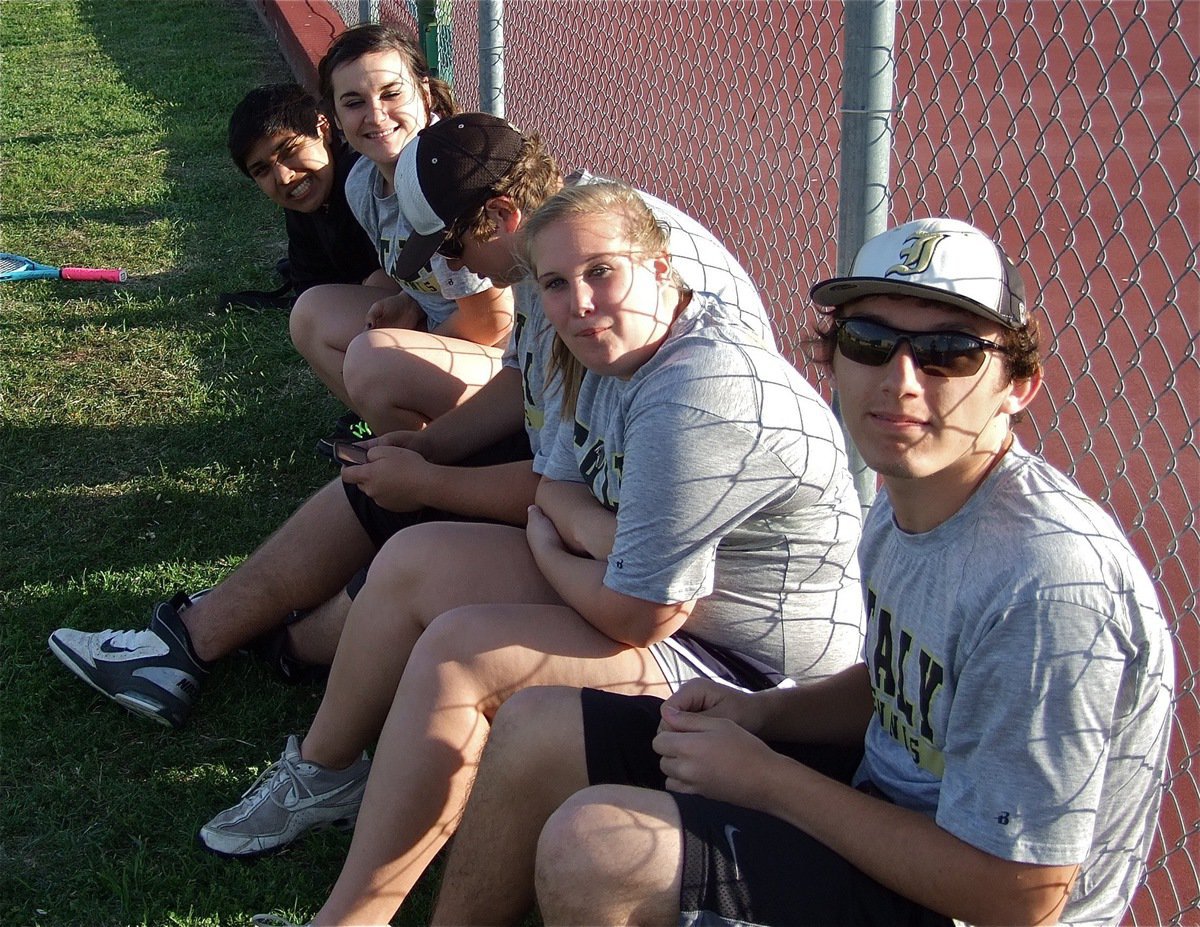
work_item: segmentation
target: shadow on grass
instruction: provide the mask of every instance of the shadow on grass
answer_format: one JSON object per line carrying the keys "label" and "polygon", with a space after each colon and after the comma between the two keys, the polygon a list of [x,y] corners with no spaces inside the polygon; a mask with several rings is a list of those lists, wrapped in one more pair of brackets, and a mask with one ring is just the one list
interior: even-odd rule
{"label": "shadow on grass", "polygon": [[[156,728],[92,692],[62,668],[47,649],[46,638],[56,626],[136,627],[144,624],[155,591],[216,578],[286,519],[303,499],[337,473],[311,449],[339,409],[293,353],[284,316],[233,318],[214,314],[216,293],[271,283],[282,240],[282,219],[229,161],[224,134],[230,109],[251,85],[284,78],[284,67],[246,2],[209,0],[75,0],[86,35],[64,35],[63,43],[118,69],[129,95],[143,97],[158,121],[138,133],[116,126],[106,149],[103,124],[86,131],[90,113],[72,112],[69,93],[52,102],[67,112],[62,133],[42,130],[23,144],[69,151],[91,142],[92,159],[141,143],[162,150],[166,174],[158,198],[123,207],[117,185],[105,204],[80,210],[30,199],[4,218],[34,229],[33,238],[85,236],[90,225],[117,225],[128,242],[172,240],[147,258],[169,266],[120,286],[34,284],[0,320],[12,349],[24,351],[8,377],[22,422],[0,409],[0,741],[0,801],[0,925],[224,925],[245,923],[250,911],[317,904],[336,874],[347,845],[346,835],[319,835],[290,854],[249,866],[218,859],[194,846],[195,829],[250,784],[255,770],[276,756],[287,733],[307,728],[320,692],[282,686],[250,658],[222,660],[191,723],[178,733]],[[196,393],[179,398],[154,380],[176,356],[191,364],[179,385]],[[145,404],[125,414],[121,402]]]}
{"label": "shadow on grass", "polygon": [[[247,908],[265,910],[284,901],[313,905],[331,884],[349,843],[346,834],[320,834],[288,853],[250,865],[216,858],[195,844],[195,832],[206,819],[233,802],[277,752],[286,733],[303,730],[316,707],[320,689],[287,687],[275,682],[265,668],[248,657],[231,657],[216,668],[204,699],[186,728],[175,733],[133,716],[66,674],[46,649],[44,640],[22,640],[18,649],[32,659],[45,682],[39,698],[17,717],[4,710],[6,738],[18,739],[24,746],[19,762],[5,763],[11,773],[21,769],[22,790],[5,797],[9,821],[2,825],[4,863],[13,865],[13,878],[0,893],[0,922],[8,924],[168,925],[182,923],[245,924]],[[52,859],[85,859],[86,864],[67,869],[44,863]],[[53,613],[61,604],[53,596],[39,603],[39,611]],[[111,603],[115,609],[133,608],[133,603],[118,596]],[[38,617],[21,608],[11,617],[20,621]],[[179,920],[193,910],[198,921]],[[30,625],[24,625],[18,636],[28,637]],[[37,815],[18,813],[36,807]]]}
{"label": "shadow on grass", "polygon": [[[89,570],[136,571],[165,562],[214,563],[240,559],[288,518],[307,496],[337,476],[337,469],[312,451],[321,428],[314,419],[309,437],[297,438],[297,424],[272,422],[265,407],[251,407],[243,416],[221,423],[213,430],[258,436],[254,441],[222,443],[202,426],[151,426],[10,428],[0,438],[0,454],[7,460],[43,461],[11,481],[0,517],[7,582],[50,575],[71,576]],[[221,445],[219,462],[214,462],[211,440]],[[62,448],[73,450],[64,461]]]}
{"label": "shadow on grass", "polygon": [[[6,820],[0,823],[0,864],[8,873],[0,890],[0,924],[172,925],[186,923],[243,925],[251,912],[285,908],[313,911],[329,890],[350,844],[348,833],[312,833],[281,854],[243,861],[222,859],[203,850],[195,840],[196,831],[209,817],[235,802],[261,769],[276,758],[288,734],[305,731],[322,694],[319,686],[284,686],[254,658],[236,655],[216,665],[201,702],[185,728],[174,732],[137,718],[82,685],[50,656],[38,627],[70,610],[70,590],[51,590],[6,614],[0,649],[5,673],[35,674],[44,681],[22,706],[0,705],[6,741],[23,744],[20,756],[5,757],[6,779],[22,786],[5,790]],[[396,924],[426,924],[441,866],[434,864]],[[129,594],[111,591],[98,596],[115,616],[134,615],[145,606]],[[87,864],[65,869],[45,862],[83,857]]]}

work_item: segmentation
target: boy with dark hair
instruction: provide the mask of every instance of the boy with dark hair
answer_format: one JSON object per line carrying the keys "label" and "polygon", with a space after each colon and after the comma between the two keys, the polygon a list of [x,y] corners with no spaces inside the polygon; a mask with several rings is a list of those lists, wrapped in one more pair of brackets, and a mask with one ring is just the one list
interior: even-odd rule
{"label": "boy with dark hair", "polygon": [[[344,191],[347,175],[359,156],[336,132],[327,117],[318,110],[316,100],[296,83],[283,83],[255,87],[240,101],[230,116],[227,144],[233,161],[271,201],[283,208],[288,239],[287,276],[294,296],[319,283],[362,283],[380,269],[375,248],[349,208]],[[251,293],[229,294],[237,303],[253,302]]]}

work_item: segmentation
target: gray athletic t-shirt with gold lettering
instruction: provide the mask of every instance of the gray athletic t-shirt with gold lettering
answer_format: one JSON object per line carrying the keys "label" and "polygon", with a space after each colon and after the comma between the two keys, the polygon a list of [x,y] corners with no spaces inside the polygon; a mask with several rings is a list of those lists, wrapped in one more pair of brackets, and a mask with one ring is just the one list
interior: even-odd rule
{"label": "gray athletic t-shirt with gold lettering", "polygon": [[956,515],[926,534],[906,534],[895,525],[887,493],[881,492],[867,518],[861,549],[868,617],[865,653],[876,704],[857,781],[868,779],[896,803],[932,816],[940,826],[974,847],[1004,859],[1044,865],[1078,865],[1082,868],[1061,920],[1069,924],[1118,923],[1137,884],[1155,827],[1165,766],[1173,680],[1171,641],[1150,579],[1112,518],[1048,463],[1015,444]]}

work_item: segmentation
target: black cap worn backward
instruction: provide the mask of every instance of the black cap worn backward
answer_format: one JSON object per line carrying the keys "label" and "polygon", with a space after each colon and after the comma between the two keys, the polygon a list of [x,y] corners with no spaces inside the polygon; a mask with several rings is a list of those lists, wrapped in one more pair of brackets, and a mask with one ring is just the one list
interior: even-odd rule
{"label": "black cap worn backward", "polygon": [[520,132],[503,119],[485,113],[466,113],[444,118],[423,129],[402,151],[397,163],[394,182],[399,208],[414,230],[397,257],[392,272],[399,279],[414,279],[428,263],[445,239],[449,227],[461,217],[479,208],[519,160],[525,139]]}

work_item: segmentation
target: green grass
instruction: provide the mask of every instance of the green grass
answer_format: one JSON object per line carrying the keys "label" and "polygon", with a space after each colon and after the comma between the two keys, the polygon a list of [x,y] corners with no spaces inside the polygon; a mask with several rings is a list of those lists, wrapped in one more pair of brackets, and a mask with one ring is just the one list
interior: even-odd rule
{"label": "green grass", "polygon": [[[93,629],[142,626],[153,602],[175,591],[215,583],[331,474],[311,448],[340,410],[291,348],[284,313],[217,312],[219,291],[274,286],[272,263],[285,252],[282,218],[231,164],[223,144],[228,113],[249,86],[290,77],[270,37],[243,0],[3,0],[0,4],[0,248],[51,263],[120,265],[131,273],[125,286],[53,282],[0,284],[0,815],[0,925],[241,925],[255,912],[281,909],[303,920],[319,905],[336,875],[348,841],[344,834],[320,834],[280,856],[246,864],[218,859],[196,846],[194,832],[212,814],[230,804],[314,712],[320,691],[283,687],[249,659],[232,657],[218,668],[199,711],[183,731],[171,732],[134,717],[81,685],[47,652],[46,637],[59,625]],[[419,922],[431,889],[424,884],[398,922]]]}

